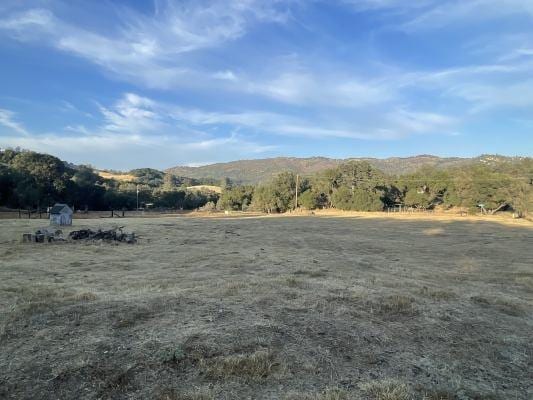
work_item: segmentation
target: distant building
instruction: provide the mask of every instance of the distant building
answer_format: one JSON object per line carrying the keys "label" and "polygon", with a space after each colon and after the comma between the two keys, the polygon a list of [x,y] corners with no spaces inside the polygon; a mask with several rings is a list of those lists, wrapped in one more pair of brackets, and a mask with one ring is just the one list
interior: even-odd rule
{"label": "distant building", "polygon": [[72,225],[72,220],[73,210],[69,206],[65,204],[61,204],[57,203],[50,210],[50,223],[54,225]]}

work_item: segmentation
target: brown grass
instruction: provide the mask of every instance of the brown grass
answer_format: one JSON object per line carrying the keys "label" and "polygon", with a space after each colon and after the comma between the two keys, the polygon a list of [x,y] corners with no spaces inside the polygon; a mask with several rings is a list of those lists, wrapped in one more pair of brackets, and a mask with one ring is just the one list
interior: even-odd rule
{"label": "brown grass", "polygon": [[351,400],[355,400],[354,394],[342,389],[338,388],[326,388],[325,390],[319,393],[302,393],[291,393],[284,397],[284,400]]}
{"label": "brown grass", "polygon": [[233,377],[256,381],[265,379],[276,371],[280,371],[280,365],[275,360],[273,354],[269,351],[261,350],[250,354],[242,354],[226,356],[222,356],[212,359],[203,359],[200,363],[200,368],[205,371],[206,377],[217,380],[226,380]]}
{"label": "brown grass", "polygon": [[116,174],[103,171],[97,171],[98,175],[105,179],[113,179],[118,181],[127,182],[136,182],[137,178],[133,175],[129,174]]}
{"label": "brown grass", "polygon": [[374,381],[365,383],[360,386],[362,390],[370,395],[372,399],[379,400],[410,400],[411,396],[410,391],[407,385],[403,382],[395,380],[387,379],[389,380]]}
{"label": "brown grass", "polygon": [[[533,258],[530,247],[533,230],[522,224],[493,223],[488,219],[436,219],[359,216],[255,217],[205,216],[193,213],[186,216],[157,218],[120,218],[120,224],[143,237],[137,245],[111,245],[100,243],[21,244],[20,235],[44,224],[38,220],[0,220],[0,398],[79,399],[257,399],[362,400],[419,399],[530,399],[529,374],[533,345],[530,339],[533,322],[531,287]],[[77,220],[64,233],[82,226],[107,228],[118,222],[107,218]]]}
{"label": "brown grass", "polygon": [[456,298],[456,293],[450,290],[431,289],[427,287],[422,287],[424,288],[420,289],[419,294],[425,297],[427,297],[434,300],[450,300]]}
{"label": "brown grass", "polygon": [[415,311],[414,303],[415,303],[414,298],[408,296],[402,295],[393,295],[381,299],[377,302],[375,302],[373,306],[376,312],[381,314],[392,315],[412,315]]}
{"label": "brown grass", "polygon": [[187,189],[192,191],[207,192],[211,192],[218,193],[218,194],[222,193],[222,189],[220,186],[208,185],[194,185],[196,186],[191,186],[187,187]]}
{"label": "brown grass", "polygon": [[179,391],[175,389],[171,389],[163,390],[161,394],[156,397],[156,400],[215,400],[215,395],[212,389],[206,388],[198,388],[198,389]]}
{"label": "brown grass", "polygon": [[523,315],[526,311],[522,305],[514,301],[503,298],[483,296],[472,296],[471,299],[474,303],[487,307],[492,307],[497,310],[503,313],[513,316],[518,316]]}

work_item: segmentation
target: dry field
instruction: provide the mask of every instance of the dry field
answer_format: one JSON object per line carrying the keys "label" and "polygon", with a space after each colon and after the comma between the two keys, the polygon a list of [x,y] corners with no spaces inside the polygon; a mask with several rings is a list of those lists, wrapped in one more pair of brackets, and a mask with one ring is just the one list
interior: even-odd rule
{"label": "dry field", "polygon": [[193,186],[190,186],[186,188],[189,190],[201,192],[212,192],[220,194],[222,193],[222,189],[220,186],[208,185],[197,185]]}
{"label": "dry field", "polygon": [[445,219],[311,216],[287,217],[212,218],[182,217],[75,220],[77,226],[106,227],[118,222],[143,237],[138,245],[95,243],[21,244],[19,235],[44,223],[38,220],[0,220],[0,399],[147,399],[170,400],[245,399],[324,400],[372,399],[376,400],[439,399],[532,399],[533,395],[533,230],[531,223],[510,224],[472,219]]}
{"label": "dry field", "polygon": [[137,177],[133,175],[124,173],[125,174],[118,174],[102,171],[96,171],[102,178],[107,179],[113,179],[118,181],[129,182],[135,182],[137,181]]}

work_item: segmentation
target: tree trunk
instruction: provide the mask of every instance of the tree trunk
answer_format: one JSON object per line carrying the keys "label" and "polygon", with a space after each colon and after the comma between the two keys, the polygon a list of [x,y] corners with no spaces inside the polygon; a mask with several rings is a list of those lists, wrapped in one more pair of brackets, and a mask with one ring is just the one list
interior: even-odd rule
{"label": "tree trunk", "polygon": [[493,215],[507,205],[507,203],[502,203],[501,205],[496,208],[497,209],[492,210],[490,214]]}

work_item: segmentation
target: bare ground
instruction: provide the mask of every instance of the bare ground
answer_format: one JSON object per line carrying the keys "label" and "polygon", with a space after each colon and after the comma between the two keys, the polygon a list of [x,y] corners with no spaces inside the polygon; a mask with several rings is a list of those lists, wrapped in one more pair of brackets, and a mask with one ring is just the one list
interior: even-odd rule
{"label": "bare ground", "polygon": [[[533,231],[531,223],[510,225],[474,219],[315,217],[283,218],[188,218],[120,219],[120,223],[143,237],[138,245],[95,243],[21,244],[19,235],[44,223],[37,220],[0,220],[0,399],[272,399],[311,400],[374,399],[378,400],[437,399],[533,399]],[[77,221],[77,225],[105,227],[118,221],[100,219]]]}

